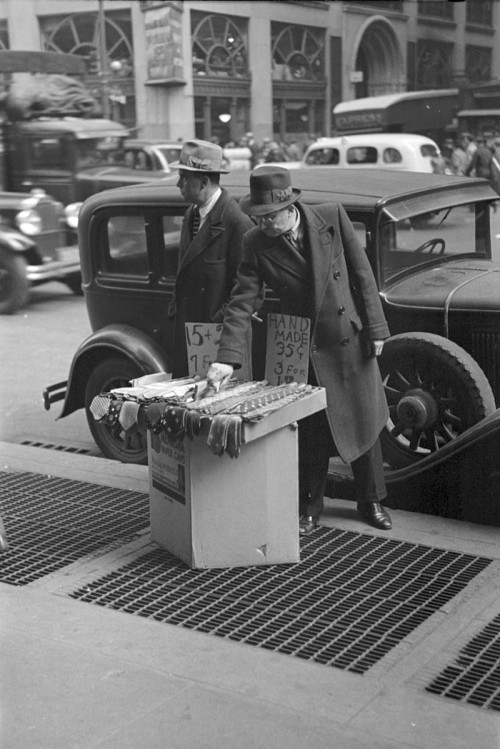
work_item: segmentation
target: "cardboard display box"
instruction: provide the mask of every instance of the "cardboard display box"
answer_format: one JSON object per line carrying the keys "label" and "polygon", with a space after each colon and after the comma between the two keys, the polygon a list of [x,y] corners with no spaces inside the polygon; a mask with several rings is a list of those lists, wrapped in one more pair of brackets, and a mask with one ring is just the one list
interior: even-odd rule
{"label": "cardboard display box", "polygon": [[232,459],[226,452],[221,457],[214,455],[206,443],[206,433],[174,444],[162,435],[160,452],[155,451],[148,434],[151,539],[193,568],[222,568],[299,562],[300,558],[298,528],[298,443],[297,420],[326,407],[325,389],[315,388],[311,394],[274,412],[259,422],[243,424],[243,435],[240,456]]}

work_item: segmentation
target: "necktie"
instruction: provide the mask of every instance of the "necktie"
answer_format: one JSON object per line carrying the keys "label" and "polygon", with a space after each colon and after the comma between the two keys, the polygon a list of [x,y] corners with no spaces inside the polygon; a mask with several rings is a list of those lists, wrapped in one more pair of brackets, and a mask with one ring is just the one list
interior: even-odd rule
{"label": "necktie", "polygon": [[292,231],[288,231],[283,233],[283,237],[292,245],[292,247],[302,254],[303,248],[301,243],[298,237],[295,237]]}
{"label": "necktie", "polygon": [[194,238],[198,232],[200,225],[200,218],[201,220],[199,209],[196,205],[195,207],[194,205],[192,213],[191,222],[192,237]]}

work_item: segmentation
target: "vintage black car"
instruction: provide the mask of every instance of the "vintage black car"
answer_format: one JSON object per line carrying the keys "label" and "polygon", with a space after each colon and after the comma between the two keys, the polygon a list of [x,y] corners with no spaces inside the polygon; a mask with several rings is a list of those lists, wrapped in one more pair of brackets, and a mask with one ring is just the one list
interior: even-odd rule
{"label": "vintage black car", "polygon": [[[432,454],[493,412],[500,397],[500,270],[491,259],[490,212],[492,202],[498,198],[485,180],[405,172],[336,170],[332,172],[306,169],[294,172],[293,183],[303,190],[303,200],[309,203],[337,201],[344,205],[369,256],[393,337],[386,344],[380,364],[391,415],[382,437],[385,460],[393,467],[403,467]],[[74,357],[68,379],[45,390],[45,406],[64,398],[61,417],[85,407],[93,436],[105,456],[128,462],[146,461],[145,437],[139,433],[132,437],[95,421],[88,407],[96,394],[118,387],[143,374],[170,370],[172,324],[166,315],[177,267],[180,226],[186,206],[174,185],[147,184],[103,192],[86,200],[80,215],[80,246],[84,293],[93,334],[82,343]],[[248,173],[232,173],[223,177],[222,183],[237,199],[248,193]],[[265,323],[254,327],[254,377],[262,376]],[[262,316],[275,304],[270,289]]]}
{"label": "vintage black car", "polygon": [[67,223],[62,204],[46,194],[43,190],[36,189],[28,193],[0,192],[0,314],[11,314],[22,308],[29,301],[30,287],[54,280],[60,281],[69,287],[75,294],[82,294],[79,251],[75,233]]}

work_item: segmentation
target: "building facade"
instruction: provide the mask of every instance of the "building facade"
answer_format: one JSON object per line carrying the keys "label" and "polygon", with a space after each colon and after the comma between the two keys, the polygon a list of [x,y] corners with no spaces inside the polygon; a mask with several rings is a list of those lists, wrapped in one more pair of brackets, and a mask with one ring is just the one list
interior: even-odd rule
{"label": "building facade", "polygon": [[500,45],[496,43],[500,21],[500,3],[489,0],[457,2],[442,0],[242,0],[238,2],[201,0],[23,0],[0,0],[0,48],[69,52],[84,56],[88,64],[87,84],[102,104],[103,114],[123,122],[138,136],[178,140],[188,137],[219,138],[222,144],[236,140],[251,129],[258,140],[265,136],[302,142],[314,135],[332,134],[332,108],[340,101],[381,94],[456,87],[464,97],[473,85],[483,84],[500,77]]}

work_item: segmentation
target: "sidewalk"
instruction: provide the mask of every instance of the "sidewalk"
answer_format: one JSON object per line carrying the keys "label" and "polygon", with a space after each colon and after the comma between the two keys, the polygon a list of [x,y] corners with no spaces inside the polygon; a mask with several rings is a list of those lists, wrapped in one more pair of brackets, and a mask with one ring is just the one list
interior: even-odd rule
{"label": "sidewalk", "polygon": [[[394,527],[390,534],[395,539],[495,560],[448,603],[408,635],[402,642],[363,675],[204,633],[68,598],[68,591],[95,574],[111,569],[151,546],[147,532],[127,544],[81,560],[26,586],[1,584],[1,749],[86,749],[92,747],[124,749],[272,749],[283,746],[289,749],[406,749],[500,749],[500,712],[424,691],[438,663],[445,662],[500,613],[500,529],[392,510]],[[138,492],[148,493],[147,469],[93,457],[0,443],[0,471],[42,474]],[[328,500],[323,524],[357,533],[382,535],[359,521],[350,502]]]}

